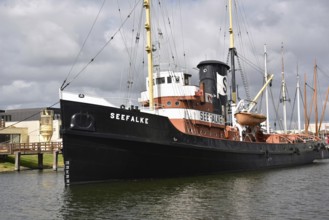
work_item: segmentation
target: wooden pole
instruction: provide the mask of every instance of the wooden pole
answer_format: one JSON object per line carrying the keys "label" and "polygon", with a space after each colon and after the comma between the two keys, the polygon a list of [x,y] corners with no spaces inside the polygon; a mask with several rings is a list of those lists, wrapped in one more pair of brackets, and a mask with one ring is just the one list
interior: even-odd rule
{"label": "wooden pole", "polygon": [[43,169],[43,153],[38,153],[38,169]]}
{"label": "wooden pole", "polygon": [[57,171],[58,165],[58,157],[59,151],[58,150],[54,150],[53,153],[53,170],[56,171]]}
{"label": "wooden pole", "polygon": [[18,151],[16,152],[15,153],[15,169],[16,171],[20,171],[20,161],[21,157],[20,159],[21,153],[22,152]]}

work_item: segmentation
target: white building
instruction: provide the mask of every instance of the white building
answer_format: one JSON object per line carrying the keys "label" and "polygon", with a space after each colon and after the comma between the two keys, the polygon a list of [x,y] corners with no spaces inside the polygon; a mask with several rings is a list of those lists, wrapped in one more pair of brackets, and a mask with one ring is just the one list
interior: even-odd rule
{"label": "white building", "polygon": [[0,143],[21,143],[44,142],[61,142],[60,129],[61,124],[60,117],[60,109],[56,108],[47,108],[47,110],[52,112],[51,119],[51,127],[48,128],[48,138],[42,130],[43,130],[41,122],[42,114],[41,114],[46,108],[32,108],[30,109],[21,109],[1,111],[0,114],[1,123],[0,134]]}

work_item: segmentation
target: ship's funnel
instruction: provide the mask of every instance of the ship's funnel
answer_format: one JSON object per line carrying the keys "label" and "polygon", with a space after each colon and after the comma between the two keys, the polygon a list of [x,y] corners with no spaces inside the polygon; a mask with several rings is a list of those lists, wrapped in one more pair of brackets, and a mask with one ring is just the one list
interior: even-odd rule
{"label": "ship's funnel", "polygon": [[212,60],[207,60],[199,63],[197,66],[199,69],[199,77],[200,83],[204,83],[205,102],[213,103],[213,112],[221,115],[225,112],[225,108],[227,100],[227,71],[230,67],[228,65],[220,61]]}
{"label": "ship's funnel", "polygon": [[53,134],[53,110],[49,110],[45,109],[41,111],[40,124],[40,134],[44,142],[50,142],[51,138]]}

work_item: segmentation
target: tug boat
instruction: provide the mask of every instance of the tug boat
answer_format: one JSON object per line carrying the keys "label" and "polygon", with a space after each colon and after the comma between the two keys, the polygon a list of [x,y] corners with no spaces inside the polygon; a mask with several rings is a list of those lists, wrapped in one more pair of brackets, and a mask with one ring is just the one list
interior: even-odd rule
{"label": "tug boat", "polygon": [[[174,177],[196,175],[215,174],[226,172],[252,170],[283,167],[310,164],[319,159],[328,158],[328,151],[320,138],[310,135],[296,135],[265,133],[261,128],[261,124],[267,117],[247,110],[252,109],[250,105],[240,108],[235,101],[228,103],[227,75],[229,70],[235,70],[234,58],[230,65],[217,60],[203,60],[196,65],[199,71],[199,85],[191,85],[191,75],[186,72],[169,69],[164,71],[152,65],[152,46],[149,41],[146,49],[149,59],[148,76],[146,80],[146,90],[140,93],[139,105],[115,105],[103,98],[95,97],[84,94],[76,94],[60,90],[60,104],[61,110],[65,185],[80,183],[127,179]],[[144,6],[148,16],[150,12],[150,1],[144,0]],[[151,36],[150,21],[146,21],[146,33]],[[233,45],[230,50],[233,57],[236,53]]]}

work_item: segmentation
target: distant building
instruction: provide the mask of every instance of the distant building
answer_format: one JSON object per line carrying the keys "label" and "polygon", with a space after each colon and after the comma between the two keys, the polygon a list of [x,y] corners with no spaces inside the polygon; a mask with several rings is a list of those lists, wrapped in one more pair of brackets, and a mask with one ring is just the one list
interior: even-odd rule
{"label": "distant building", "polygon": [[61,124],[60,117],[60,108],[30,108],[28,109],[18,109],[12,110],[0,111],[0,143],[19,143],[42,142],[61,142],[60,129]]}

